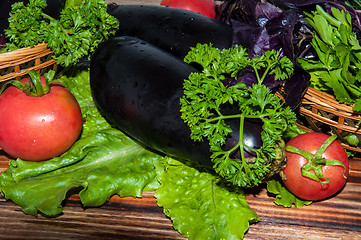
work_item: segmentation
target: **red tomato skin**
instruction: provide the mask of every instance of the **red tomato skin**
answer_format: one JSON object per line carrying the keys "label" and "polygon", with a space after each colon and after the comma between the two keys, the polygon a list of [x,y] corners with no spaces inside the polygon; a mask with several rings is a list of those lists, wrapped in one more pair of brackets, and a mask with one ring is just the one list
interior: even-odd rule
{"label": "red tomato skin", "polygon": [[[49,93],[40,97],[28,96],[21,90],[13,86],[11,86],[0,95],[0,147],[8,154],[13,157],[31,161],[40,161],[49,159],[60,155],[65,152],[72,146],[79,136],[82,128],[83,119],[80,107],[74,96],[65,87],[58,83],[53,83]],[[27,79],[21,81],[26,83]]]}
{"label": "red tomato skin", "polygon": [[204,15],[214,19],[216,14],[215,9],[216,5],[214,1],[212,0],[162,0],[161,4],[159,5],[166,6],[180,8],[196,12]]}
{"label": "red tomato skin", "polygon": [[[323,175],[330,179],[330,183],[325,183],[321,188],[321,183],[304,176],[301,173],[301,167],[309,161],[298,154],[286,151],[287,161],[286,167],[283,169],[283,173],[287,176],[287,180],[283,181],[286,186],[293,194],[302,199],[315,201],[327,198],[337,193],[345,184],[347,179],[343,177],[344,169],[342,166],[322,166]],[[291,145],[309,152],[315,154],[320,146],[324,143],[329,136],[322,133],[313,132],[299,135],[289,141],[286,146]],[[342,162],[346,168],[345,176],[348,177],[349,171],[349,162],[347,154],[340,144],[335,140],[326,150],[322,156],[323,158],[330,159],[336,159]]]}

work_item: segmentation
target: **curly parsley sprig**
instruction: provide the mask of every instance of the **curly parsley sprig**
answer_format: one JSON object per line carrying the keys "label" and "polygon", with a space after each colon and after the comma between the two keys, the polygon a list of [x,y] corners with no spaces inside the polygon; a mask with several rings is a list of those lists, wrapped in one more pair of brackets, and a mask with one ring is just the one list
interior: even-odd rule
{"label": "curly parsley sprig", "polygon": [[9,19],[9,27],[5,32],[11,43],[7,45],[10,51],[12,50],[24,47],[32,47],[39,43],[46,42],[48,46],[53,50],[54,57],[59,65],[68,66],[79,61],[83,57],[88,56],[93,52],[99,43],[114,35],[119,25],[118,20],[107,13],[107,3],[103,0],[83,0],[80,5],[66,7],[61,12],[59,19],[55,19],[43,12],[47,5],[46,0],[30,0],[26,6],[23,2],[17,2],[13,4]]}
{"label": "curly parsley sprig", "polygon": [[[267,75],[274,75],[276,80],[283,80],[290,77],[293,72],[293,63],[286,57],[280,58],[278,52],[273,50],[255,58],[249,59],[247,50],[241,46],[235,46],[234,48],[221,50],[206,44],[198,44],[194,49],[193,47],[184,60],[188,63],[198,63],[203,67],[203,71],[192,73],[184,83],[184,94],[180,101],[182,118],[191,130],[191,138],[196,141],[209,140],[211,156],[216,172],[224,178],[241,187],[252,187],[260,183],[271,174],[272,166],[281,155],[279,149],[283,144],[282,136],[290,124],[294,124],[296,117],[290,108],[284,106],[283,102],[268,88],[262,83]],[[225,123],[227,119],[239,119],[239,139],[243,139],[244,122],[246,118],[256,118],[261,120],[263,130],[261,134],[263,143],[262,147],[258,149],[252,149],[241,140],[231,149],[226,152],[222,147],[226,142],[227,135],[235,130]],[[237,78],[249,66],[253,70],[259,82],[248,89],[244,83],[240,82],[233,86],[227,86],[221,82],[227,77]],[[222,107],[227,104],[238,106],[240,112],[229,116],[222,114]],[[245,158],[244,147],[256,152],[257,156],[251,159]],[[240,151],[241,159],[234,159],[229,156],[235,151]]]}

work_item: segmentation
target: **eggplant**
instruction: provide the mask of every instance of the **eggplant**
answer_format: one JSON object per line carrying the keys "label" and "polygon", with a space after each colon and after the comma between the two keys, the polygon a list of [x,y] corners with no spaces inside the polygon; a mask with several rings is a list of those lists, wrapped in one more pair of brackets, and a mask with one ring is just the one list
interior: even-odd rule
{"label": "eggplant", "polygon": [[[90,84],[93,98],[97,107],[108,122],[129,136],[155,151],[186,162],[198,163],[201,167],[213,169],[213,164],[210,159],[209,145],[207,141],[201,142],[194,142],[190,137],[190,129],[181,118],[180,107],[180,99],[183,95],[183,81],[193,72],[198,70],[169,53],[143,40],[134,37],[124,36],[109,38],[100,45],[91,58],[90,71]],[[254,124],[246,122],[244,140],[255,138],[258,145],[261,138],[260,132],[254,131]],[[237,128],[240,124],[234,121],[229,123],[235,132],[227,142],[233,144],[238,141]]]}
{"label": "eggplant", "polygon": [[93,98],[100,111],[109,122],[131,137],[152,149],[178,159],[194,159],[202,165],[211,166],[209,147],[206,142],[195,142],[190,139],[190,130],[181,118],[179,100],[183,93],[183,80],[187,78],[191,72],[196,70],[179,59],[164,51],[142,40],[127,36],[111,38],[100,44],[92,57],[90,67],[90,84]]}
{"label": "eggplant", "polygon": [[222,49],[231,47],[233,39],[233,31],[232,27],[219,21],[189,10],[164,6],[150,5],[122,5],[110,4],[108,7],[108,13],[118,19],[120,24],[116,36],[131,36],[140,38],[182,59],[183,59],[190,49],[190,47],[195,47],[197,43],[205,44],[206,43],[212,43],[214,47]]}

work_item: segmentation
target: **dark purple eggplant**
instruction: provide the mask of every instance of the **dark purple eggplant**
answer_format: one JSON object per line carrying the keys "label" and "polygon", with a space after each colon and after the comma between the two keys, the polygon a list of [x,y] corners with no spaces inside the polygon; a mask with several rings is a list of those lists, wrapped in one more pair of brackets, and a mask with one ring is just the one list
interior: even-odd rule
{"label": "dark purple eggplant", "polygon": [[119,29],[116,34],[118,36],[132,36],[137,37],[155,45],[160,48],[175,55],[183,59],[190,49],[190,47],[194,47],[198,43],[212,43],[214,47],[222,49],[231,47],[233,39],[233,31],[232,27],[219,21],[197,13],[187,10],[154,5],[108,5],[108,13],[119,20]]}
{"label": "dark purple eggplant", "polygon": [[[180,107],[180,99],[183,94],[183,81],[193,72],[197,70],[171,54],[153,45],[135,37],[123,36],[110,38],[101,44],[92,56],[90,68],[90,84],[94,100],[104,117],[113,125],[128,135],[151,149],[175,158],[198,163],[202,166],[212,168],[213,164],[210,159],[209,142],[194,142],[190,137],[190,128],[181,120]],[[251,139],[259,144],[261,138],[258,124],[247,123],[244,140]],[[234,144],[238,134],[233,134],[226,144]],[[230,122],[231,127],[236,133],[240,123]]]}

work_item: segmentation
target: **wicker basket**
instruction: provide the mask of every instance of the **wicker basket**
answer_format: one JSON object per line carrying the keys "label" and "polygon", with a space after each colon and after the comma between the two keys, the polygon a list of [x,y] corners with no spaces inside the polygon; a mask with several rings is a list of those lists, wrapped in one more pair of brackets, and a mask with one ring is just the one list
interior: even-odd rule
{"label": "wicker basket", "polygon": [[331,133],[336,134],[341,144],[344,148],[357,153],[361,152],[360,144],[357,146],[350,146],[344,137],[351,133],[356,135],[361,143],[361,126],[357,126],[361,119],[361,113],[352,110],[352,106],[345,104],[340,104],[335,97],[331,95],[313,88],[309,87],[306,92],[298,109],[299,116],[297,124],[300,128],[308,132],[321,132],[330,134]]}
{"label": "wicker basket", "polygon": [[52,51],[47,47],[46,43],[42,43],[32,47],[28,47],[0,54],[0,82],[6,81],[12,79],[19,79],[27,74],[26,70],[35,70],[39,71],[43,70],[46,71],[51,69],[56,70],[56,61],[52,57]]}

